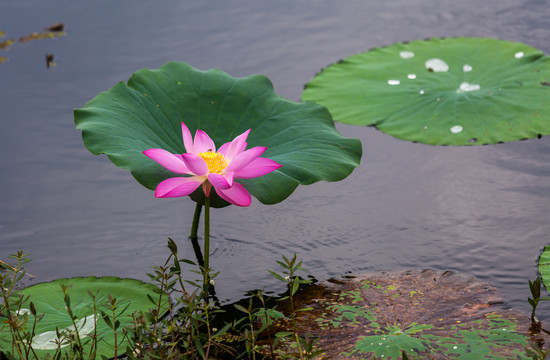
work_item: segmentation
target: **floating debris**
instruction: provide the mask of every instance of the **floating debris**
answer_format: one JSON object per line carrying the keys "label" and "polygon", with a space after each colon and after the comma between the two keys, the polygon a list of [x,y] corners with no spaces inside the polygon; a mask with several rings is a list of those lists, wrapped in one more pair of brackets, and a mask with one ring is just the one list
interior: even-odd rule
{"label": "floating debris", "polygon": [[62,32],[54,32],[38,33],[34,32],[26,36],[19,38],[19,42],[25,43],[26,42],[34,40],[44,39],[49,38],[56,38],[61,37],[66,35],[66,33]]}
{"label": "floating debris", "polygon": [[[15,40],[11,39],[9,39],[2,42],[0,42],[0,50],[7,50],[11,45],[15,43]],[[8,57],[4,56],[0,56],[0,64],[1,64],[8,60]],[[0,31],[0,37],[2,37],[6,35],[7,34],[3,31]]]}
{"label": "floating debris", "polygon": [[4,41],[0,43],[0,50],[2,50],[6,49],[11,45],[15,43],[15,40],[11,39]]}
{"label": "floating debris", "polygon": [[44,28],[44,31],[55,32],[61,32],[63,31],[65,26],[64,25],[63,23],[59,22],[60,23],[56,23],[48,27]]}
{"label": "floating debris", "polygon": [[55,62],[54,61],[55,57],[54,54],[49,53],[45,55],[46,60],[46,64],[47,68],[50,68],[51,66],[55,66]]}
{"label": "floating debris", "polygon": [[[61,37],[67,35],[63,31],[65,26],[61,23],[57,23],[43,29],[48,32],[45,32],[40,33],[34,32],[28,35],[19,38],[17,42],[24,43],[34,40],[45,39],[51,39]],[[0,43],[0,50],[6,50],[12,45],[16,43],[16,39],[8,39]],[[47,68],[55,66],[53,54],[48,53],[46,56],[46,64]],[[9,59],[4,56],[0,56],[0,64]],[[6,35],[5,31],[0,31],[0,38]]]}

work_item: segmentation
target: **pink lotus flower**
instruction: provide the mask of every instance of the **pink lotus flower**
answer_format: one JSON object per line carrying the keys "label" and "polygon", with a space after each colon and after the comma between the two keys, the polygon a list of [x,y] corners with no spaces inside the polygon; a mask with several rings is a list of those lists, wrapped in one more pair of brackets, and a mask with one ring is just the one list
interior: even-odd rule
{"label": "pink lotus flower", "polygon": [[213,185],[219,197],[232,204],[240,206],[249,206],[251,202],[251,196],[243,185],[234,181],[238,178],[245,179],[258,177],[269,173],[283,166],[270,159],[260,157],[265,151],[267,147],[256,147],[246,150],[246,140],[250,129],[238,136],[232,141],[221,146],[216,153],[215,143],[203,130],[197,130],[194,139],[189,130],[182,121],[183,142],[187,152],[183,154],[174,154],[162,149],[150,149],[143,151],[144,154],[167,169],[177,174],[192,175],[187,177],[177,177],[166,179],[157,185],[155,192],[156,198],[187,196],[197,189],[201,183],[205,195],[209,197]]}

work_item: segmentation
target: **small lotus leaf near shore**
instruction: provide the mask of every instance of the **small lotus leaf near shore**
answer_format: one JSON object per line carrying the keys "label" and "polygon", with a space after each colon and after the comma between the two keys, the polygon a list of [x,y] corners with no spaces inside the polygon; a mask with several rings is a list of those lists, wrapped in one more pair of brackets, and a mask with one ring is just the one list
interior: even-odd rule
{"label": "small lotus leaf near shore", "polygon": [[[34,285],[21,290],[17,293],[24,299],[16,312],[20,321],[26,321],[26,332],[35,334],[32,338],[32,349],[37,359],[51,359],[54,354],[70,353],[70,345],[74,345],[77,332],[85,353],[95,353],[95,358],[112,357],[116,348],[123,354],[130,340],[123,335],[123,328],[130,328],[134,321],[132,315],[138,316],[140,311],[145,313],[153,306],[148,297],[159,299],[158,289],[153,285],[136,280],[113,277],[97,277],[92,276],[57,280]],[[8,319],[0,317],[0,349],[12,349],[12,336]],[[115,319],[110,324],[118,329],[118,338],[114,333],[114,329],[110,327],[103,314],[108,314],[112,320],[111,304],[115,304]],[[164,297],[159,314],[164,314],[169,308],[168,298]],[[33,329],[34,318],[38,319]],[[90,341],[93,337],[98,341]],[[69,308],[73,318],[69,313]]]}

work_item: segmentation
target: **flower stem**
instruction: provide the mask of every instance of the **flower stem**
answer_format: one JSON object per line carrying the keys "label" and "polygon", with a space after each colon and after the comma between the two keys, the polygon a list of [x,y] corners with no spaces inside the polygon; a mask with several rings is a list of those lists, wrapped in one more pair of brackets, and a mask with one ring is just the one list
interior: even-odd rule
{"label": "flower stem", "polygon": [[191,231],[190,238],[195,240],[198,239],[198,229],[199,225],[202,206],[201,204],[197,203],[196,205],[192,226]]}
{"label": "flower stem", "polygon": [[209,266],[209,255],[210,215],[210,197],[206,196],[204,204],[205,208],[204,217],[204,247],[203,283],[203,295],[204,307],[207,331],[208,339],[208,344],[207,344],[204,358],[208,359],[212,341],[212,336],[210,323],[209,304],[208,300],[210,283],[209,274],[210,269]]}
{"label": "flower stem", "polygon": [[209,245],[210,225],[209,227],[210,219],[210,197],[205,197],[204,228],[204,244],[203,248],[204,254],[203,253],[204,258],[203,273],[205,297],[208,295],[209,275],[208,277],[209,269]]}

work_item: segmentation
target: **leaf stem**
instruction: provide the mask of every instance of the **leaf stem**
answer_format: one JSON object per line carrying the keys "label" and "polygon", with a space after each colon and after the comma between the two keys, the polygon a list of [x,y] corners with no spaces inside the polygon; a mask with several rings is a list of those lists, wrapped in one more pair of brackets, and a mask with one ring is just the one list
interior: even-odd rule
{"label": "leaf stem", "polygon": [[198,239],[198,229],[199,225],[202,206],[201,204],[197,203],[196,206],[193,219],[190,237],[193,241],[194,240]]}

